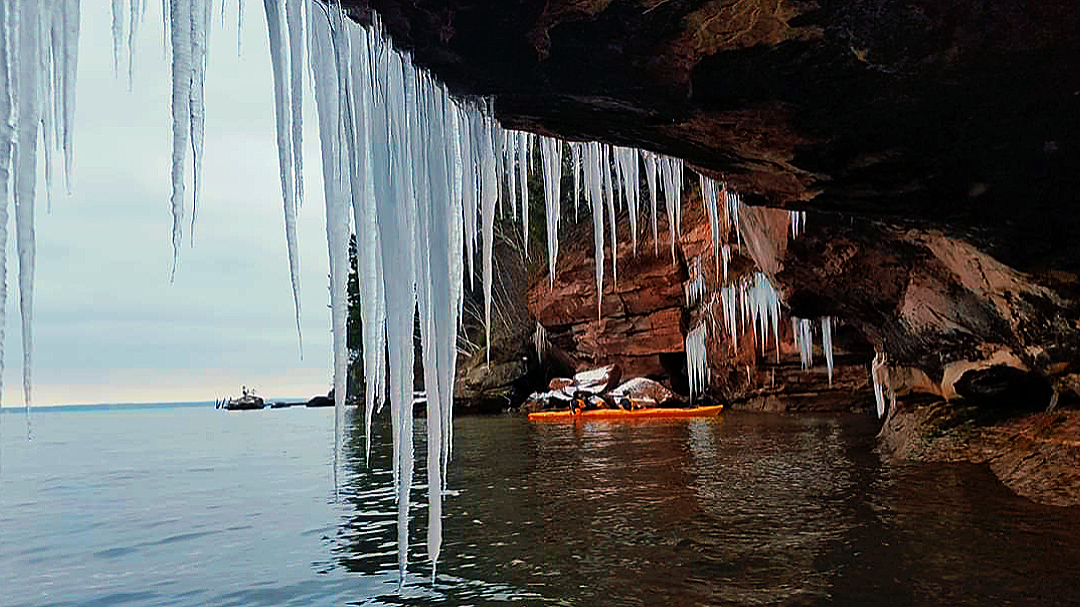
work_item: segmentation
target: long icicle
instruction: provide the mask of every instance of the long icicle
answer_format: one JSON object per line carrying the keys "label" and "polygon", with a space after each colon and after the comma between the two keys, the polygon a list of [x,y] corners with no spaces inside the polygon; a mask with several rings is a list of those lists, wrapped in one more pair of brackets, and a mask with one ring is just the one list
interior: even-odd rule
{"label": "long icicle", "polygon": [[280,179],[283,198],[283,208],[287,251],[296,323],[301,355],[303,351],[302,339],[298,250],[296,230],[296,198],[298,188],[294,187],[295,148],[290,140],[295,117],[291,114],[295,106],[289,103],[290,97],[289,93],[290,81],[286,79],[286,63],[281,0],[264,0],[264,7],[267,24],[275,98],[275,117]]}
{"label": "long icicle", "polygon": [[192,76],[191,23],[191,5],[185,1],[173,1],[170,5],[169,21],[172,58],[172,91],[173,145],[171,161],[171,172],[172,186],[171,203],[173,222],[172,232],[173,260],[170,281],[174,277],[179,260],[184,210],[184,181],[185,167],[184,163],[191,126],[190,103],[190,84]]}
{"label": "long icicle", "polygon": [[36,249],[34,231],[34,211],[37,175],[37,148],[43,109],[42,63],[43,57],[43,6],[36,2],[25,2],[18,5],[16,14],[18,43],[13,47],[12,62],[18,66],[15,76],[14,97],[16,108],[16,125],[13,163],[14,171],[14,197],[16,236],[16,249],[19,260],[19,294],[22,328],[24,401],[27,417],[27,432],[30,437],[30,421],[32,362],[33,291]]}
{"label": "long icicle", "polygon": [[4,347],[6,336],[7,274],[7,251],[9,208],[9,185],[12,181],[10,170],[15,134],[15,99],[13,93],[19,75],[13,72],[12,56],[15,33],[12,29],[14,18],[12,12],[15,8],[9,0],[0,0],[0,404],[2,404],[3,386],[3,378],[5,367]]}
{"label": "long icicle", "polygon": [[209,12],[206,7],[210,0],[190,0],[191,76],[189,94],[191,139],[193,166],[193,200],[190,238],[194,243],[194,229],[201,187],[204,129],[205,122],[204,99],[204,86],[206,66],[207,42],[207,27]]}

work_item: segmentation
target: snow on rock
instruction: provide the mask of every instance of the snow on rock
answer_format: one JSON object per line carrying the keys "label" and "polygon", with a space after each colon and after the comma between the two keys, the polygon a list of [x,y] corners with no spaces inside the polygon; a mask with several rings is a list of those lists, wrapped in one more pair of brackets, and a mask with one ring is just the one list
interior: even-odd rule
{"label": "snow on rock", "polygon": [[674,393],[658,382],[647,378],[633,378],[621,384],[610,392],[611,396],[617,400],[624,397],[628,398],[632,401],[643,401],[650,402],[654,405],[660,405],[675,398]]}
{"label": "snow on rock", "polygon": [[617,364],[613,364],[577,373],[573,378],[574,383],[577,390],[593,393],[601,393],[610,389],[618,383],[621,376],[621,369]]}

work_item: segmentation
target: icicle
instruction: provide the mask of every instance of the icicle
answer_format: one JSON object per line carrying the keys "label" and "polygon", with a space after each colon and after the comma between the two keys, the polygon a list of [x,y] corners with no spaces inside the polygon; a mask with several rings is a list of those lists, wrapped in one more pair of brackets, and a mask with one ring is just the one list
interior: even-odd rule
{"label": "icicle", "polygon": [[829,384],[832,387],[834,362],[833,359],[832,334],[832,324],[830,316],[821,318],[821,325],[823,344],[823,349],[826,360]]}
{"label": "icicle", "polygon": [[139,20],[139,15],[140,9],[139,4],[139,0],[130,0],[130,19],[128,35],[129,67],[128,73],[129,79],[128,85],[129,91],[133,88],[135,53],[135,44]]}
{"label": "icicle", "polygon": [[657,174],[659,170],[657,157],[654,153],[643,152],[642,156],[645,166],[646,179],[650,194],[650,203],[652,235],[654,244],[654,254],[658,256],[658,209],[657,200],[658,196],[657,187]]}
{"label": "icicle", "polygon": [[691,262],[690,273],[690,278],[686,284],[686,304],[687,308],[691,308],[697,305],[701,300],[704,294],[705,286],[704,279],[700,265],[700,258],[695,256]]}
{"label": "icicle", "polygon": [[10,171],[15,134],[16,107],[13,92],[20,80],[20,74],[14,72],[13,52],[16,32],[12,31],[15,18],[12,12],[15,7],[7,0],[0,0],[0,402],[3,394],[3,376],[5,368],[4,347],[6,332],[7,275],[7,251],[9,207],[9,185],[12,181]]}
{"label": "icicle", "polygon": [[194,229],[200,191],[200,182],[202,166],[205,116],[204,107],[204,86],[206,63],[206,28],[208,17],[207,3],[212,0],[190,0],[191,76],[189,96],[191,136],[193,159],[193,201],[191,231],[192,243],[194,239]]}
{"label": "icicle", "polygon": [[62,136],[62,144],[65,160],[65,178],[66,188],[69,195],[73,192],[74,178],[74,143],[73,138],[78,55],[78,43],[80,31],[80,0],[64,0],[64,4],[59,11],[63,21],[63,33],[61,37],[61,48],[63,80],[62,103],[63,101]]}
{"label": "icicle", "polygon": [[120,53],[123,37],[123,0],[112,0],[111,4],[112,10],[112,30],[114,58],[114,76],[119,78],[119,63]]}
{"label": "icicle", "polygon": [[627,206],[629,218],[632,244],[632,250],[636,255],[637,245],[637,215],[639,187],[639,150],[632,148],[615,147],[614,154],[620,178],[622,189]]}
{"label": "icicle", "polygon": [[793,211],[789,211],[791,230],[792,238],[798,237],[801,233],[805,231],[806,211]]}
{"label": "icicle", "polygon": [[601,315],[603,288],[604,240],[604,227],[601,167],[601,145],[597,142],[591,142],[584,145],[584,174],[586,190],[586,197],[591,206],[593,218],[595,270],[597,292],[598,319]]}
{"label": "icicle", "polygon": [[[330,281],[331,314],[333,333],[333,345],[335,420],[335,474],[340,453],[342,432],[341,424],[345,393],[345,379],[347,368],[347,353],[345,343],[345,330],[347,313],[346,279],[349,268],[347,251],[349,222],[343,185],[340,99],[343,93],[339,70],[342,52],[338,19],[327,10],[325,18],[316,18],[312,30],[312,36],[319,36],[317,47],[321,51],[319,57],[311,57],[321,144]],[[268,22],[272,13],[276,22],[278,46],[282,46],[279,7],[267,6]],[[284,70],[283,60],[278,60],[278,70]],[[279,106],[285,107],[284,96]]]}
{"label": "icicle", "polygon": [[295,124],[295,116],[290,114],[294,106],[290,106],[288,90],[290,83],[286,78],[286,66],[285,47],[283,39],[283,18],[280,0],[263,0],[268,30],[269,44],[274,85],[276,128],[280,179],[283,198],[285,229],[290,278],[294,302],[295,317],[301,354],[303,350],[300,316],[300,290],[298,252],[296,230],[296,201],[294,197],[300,188],[294,189],[294,162],[298,161],[294,153],[295,148],[290,140],[290,127]]}
{"label": "icicle", "polygon": [[877,350],[871,364],[871,376],[874,389],[878,417],[882,419],[886,410],[885,406],[884,391],[885,376],[887,373],[887,361],[886,356],[883,351]]}
{"label": "icicle", "polygon": [[549,276],[551,288],[554,286],[558,249],[558,231],[561,212],[561,192],[562,146],[561,141],[543,136],[540,141],[541,155],[543,162],[543,174],[545,189],[545,201],[547,233]]}
{"label": "icicle", "polygon": [[294,208],[303,204],[303,94],[304,72],[303,54],[304,44],[304,7],[307,0],[285,0],[285,13],[289,35],[289,50],[292,144],[292,164],[296,194],[294,201]]}
{"label": "icicle", "polygon": [[[50,16],[45,15],[43,10],[40,34],[45,37],[41,39],[41,89],[40,93],[42,101],[41,127],[44,177],[45,183],[45,193],[47,204],[47,213],[51,213],[53,187],[52,168],[52,153],[54,148],[55,120],[53,98],[53,88],[54,82],[51,67],[54,63],[51,56],[51,44],[49,40],[49,34],[51,29],[46,26],[52,20]],[[47,10],[51,11],[53,7],[49,6]]]}
{"label": "icicle", "polygon": [[717,184],[711,179],[699,174],[699,180],[701,196],[708,220],[711,241],[718,274],[720,271],[720,264],[719,223],[717,205]]}
{"label": "icicle", "polygon": [[12,163],[14,170],[14,197],[17,253],[19,260],[19,285],[23,356],[23,385],[28,437],[30,433],[29,414],[31,404],[33,291],[35,267],[34,209],[37,177],[37,149],[44,102],[43,71],[44,47],[43,6],[36,2],[24,2],[15,7],[12,26],[17,42],[11,46],[9,58],[12,66],[13,91],[12,96],[15,106],[15,127]]}
{"label": "icicle", "polygon": [[520,132],[518,135],[518,152],[519,184],[521,192],[521,217],[523,228],[523,248],[526,260],[528,257],[529,215],[528,168],[528,153],[531,142],[530,134],[525,132]]}
{"label": "icicle", "polygon": [[726,284],[728,279],[728,270],[731,257],[731,252],[729,244],[724,244],[721,248],[722,272],[722,284]]}
{"label": "icicle", "polygon": [[737,321],[736,316],[737,312],[736,305],[736,291],[734,286],[727,286],[720,289],[722,314],[725,322],[725,326],[731,341],[733,352],[737,350],[738,332]]}
{"label": "icicle", "polygon": [[172,233],[173,255],[172,275],[174,276],[179,259],[182,224],[184,212],[184,163],[189,134],[191,129],[191,107],[190,102],[192,65],[191,5],[186,1],[175,1],[171,3],[169,19],[172,56],[172,96],[173,140],[171,176],[172,186],[171,202],[173,221]]}
{"label": "icicle", "polygon": [[353,79],[355,110],[358,117],[359,169],[362,173],[360,192],[353,191],[354,222],[357,238],[358,281],[360,286],[364,366],[366,383],[365,398],[365,461],[370,462],[371,423],[376,402],[382,403],[384,393],[382,367],[385,349],[385,328],[384,295],[381,277],[381,258],[376,217],[374,151],[373,139],[379,135],[378,129],[374,129],[375,117],[372,94],[374,90],[368,85],[371,71],[369,48],[370,38],[368,30],[357,28],[353,48]]}
{"label": "icicle", "polygon": [[812,367],[812,349],[813,345],[812,330],[811,324],[809,319],[803,319],[792,317],[792,321],[795,347],[799,350],[801,365],[804,370]]}
{"label": "icicle", "polygon": [[460,115],[459,119],[460,127],[462,151],[462,192],[466,251],[467,251],[467,268],[470,290],[474,285],[476,240],[478,235],[478,227],[477,223],[479,206],[479,153],[477,149],[474,130],[472,126],[472,113],[467,111],[463,108],[459,108]]}
{"label": "icicle", "polygon": [[660,163],[661,171],[669,229],[669,234],[673,264],[676,259],[675,249],[677,237],[681,237],[681,191],[683,178],[682,173],[682,160],[662,156]]}
{"label": "icicle", "polygon": [[611,178],[611,159],[610,146],[603,143],[600,147],[600,167],[603,179],[604,197],[608,211],[611,249],[612,273],[612,286],[617,285],[617,225],[615,203],[615,195]]}
{"label": "icicle", "polygon": [[480,150],[481,170],[481,209],[483,244],[483,263],[482,267],[485,309],[486,360],[490,364],[491,326],[491,313],[492,259],[493,249],[495,205],[498,197],[498,180],[496,176],[493,133],[478,115],[474,119],[476,138]]}
{"label": "icicle", "polygon": [[741,199],[737,193],[730,189],[724,184],[722,193],[723,199],[724,213],[726,220],[734,229],[739,243],[741,244],[741,233],[739,229],[739,209],[742,205]]}
{"label": "icicle", "polygon": [[534,346],[537,357],[538,364],[542,362],[549,348],[549,344],[547,336],[547,332],[543,325],[537,322],[533,337]]}
{"label": "icicle", "polygon": [[703,322],[688,333],[685,339],[685,348],[687,359],[687,370],[690,388],[691,402],[701,396],[707,387],[709,371],[707,363],[706,348],[705,342],[707,329],[707,325]]}
{"label": "icicle", "polygon": [[238,0],[237,19],[237,51],[238,57],[241,56],[241,48],[244,13],[244,0]]}
{"label": "icicle", "polygon": [[576,224],[578,220],[578,214],[580,191],[580,179],[582,167],[581,164],[582,144],[576,142],[570,143],[571,157],[571,168],[573,184],[574,206],[574,220]]}

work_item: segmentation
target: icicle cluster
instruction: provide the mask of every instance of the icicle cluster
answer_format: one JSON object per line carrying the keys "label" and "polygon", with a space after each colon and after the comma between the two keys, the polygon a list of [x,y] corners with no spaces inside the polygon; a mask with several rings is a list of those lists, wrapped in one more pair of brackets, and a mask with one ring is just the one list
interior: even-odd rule
{"label": "icicle cluster", "polygon": [[[344,342],[346,249],[350,216],[358,237],[365,365],[368,387],[365,415],[368,428],[375,403],[389,396],[393,429],[394,473],[399,504],[399,566],[404,580],[410,480],[412,476],[412,336],[414,315],[418,313],[428,410],[429,560],[437,561],[440,545],[441,494],[450,447],[450,418],[455,359],[455,340],[460,321],[466,263],[471,277],[477,231],[482,237],[482,273],[489,354],[494,221],[497,204],[521,220],[526,252],[528,247],[529,173],[538,146],[543,173],[550,281],[554,283],[562,192],[563,142],[502,128],[493,120],[490,102],[453,99],[428,73],[414,66],[409,56],[390,48],[376,18],[365,28],[347,19],[338,8],[319,5],[309,18],[311,65],[319,120],[331,271],[331,305],[334,329],[335,391],[340,408],[345,374]],[[603,292],[605,223],[610,239],[612,281],[617,279],[617,205],[621,199],[629,213],[636,247],[640,168],[644,162],[647,184],[663,184],[650,192],[654,216],[660,189],[667,198],[670,224],[677,227],[682,181],[682,161],[590,141],[569,144],[576,206],[582,190],[593,214],[598,295]],[[265,0],[275,78],[279,155],[288,240],[291,246],[294,202],[300,196],[296,148],[299,140],[298,107],[290,104],[298,86],[296,78],[286,78],[296,56],[295,48],[285,49],[283,19],[288,23],[291,44],[294,0]],[[538,325],[536,341],[538,357],[547,347],[546,332]],[[389,387],[380,380],[388,373]]]}
{"label": "icicle cluster", "polygon": [[687,372],[690,386],[691,400],[701,396],[707,387],[709,375],[706,346],[707,324],[701,323],[687,334],[685,341],[685,349],[687,360]]}
{"label": "icicle cluster", "polygon": [[[23,391],[28,414],[31,401],[33,296],[35,265],[34,226],[39,143],[42,143],[46,196],[50,205],[53,187],[53,152],[63,153],[67,190],[71,192],[74,155],[73,137],[80,9],[79,0],[63,0],[51,2],[0,0],[0,337],[2,341],[7,296],[6,265],[7,228],[9,213],[9,183],[14,206],[23,353]],[[0,376],[3,371],[3,351],[0,345]]]}
{"label": "icicle cluster", "polygon": [[[304,0],[265,0],[264,5],[268,34],[274,85],[276,130],[281,187],[283,196],[286,241],[297,331],[300,336],[300,298],[299,265],[296,226],[297,209],[303,197],[302,133],[304,65],[303,58],[305,31],[304,25],[309,19],[307,12],[310,3]],[[288,43],[284,43],[287,29]]]}
{"label": "icicle cluster", "polygon": [[182,224],[185,211],[184,179],[186,154],[189,144],[192,152],[193,174],[193,221],[198,203],[203,152],[203,138],[205,118],[204,103],[204,85],[206,65],[207,37],[211,17],[210,0],[171,0],[167,14],[172,62],[171,66],[172,82],[171,100],[173,124],[172,128],[173,144],[171,163],[172,191],[170,201],[173,216],[172,241],[174,254],[173,275],[177,267],[182,236]]}
{"label": "icicle cluster", "polygon": [[[124,43],[124,32],[125,14],[128,15],[127,23],[128,71],[128,79],[129,91],[133,84],[135,59],[135,44],[139,25],[145,18],[146,7],[149,0],[128,0],[128,11],[124,7],[124,0],[112,0],[111,6],[112,12],[112,28],[114,55],[114,72],[119,75],[121,49]],[[209,11],[210,0],[206,0],[205,10]]]}
{"label": "icicle cluster", "polygon": [[558,252],[558,231],[561,213],[562,141],[547,137],[542,137],[540,141],[541,156],[543,160],[543,177],[544,183],[548,253],[548,260],[550,285],[554,287],[556,261]]}
{"label": "icicle cluster", "polygon": [[[604,282],[604,238],[606,229],[610,242],[612,282],[617,282],[617,213],[620,200],[629,216],[632,250],[636,252],[641,199],[640,184],[641,168],[644,167],[646,184],[649,190],[651,220],[654,248],[658,252],[658,202],[661,192],[665,198],[672,250],[672,259],[675,260],[675,240],[677,236],[680,212],[683,171],[681,160],[630,148],[609,145],[597,142],[571,142],[569,146],[571,154],[570,170],[573,182],[573,193],[576,216],[582,191],[586,202],[592,211],[598,300],[598,315],[601,306]],[[557,221],[549,217],[548,223],[557,225]],[[548,212],[560,210],[556,204]],[[546,168],[550,156],[544,155]],[[548,264],[553,268],[553,255]],[[605,210],[607,220],[605,229]]]}
{"label": "icicle cluster", "polygon": [[806,218],[806,211],[793,211],[789,211],[791,232],[792,238],[796,238],[805,230]]}
{"label": "icicle cluster", "polygon": [[773,334],[777,359],[779,355],[779,334],[780,304],[778,295],[768,278],[762,272],[756,272],[743,283],[739,299],[742,303],[744,323],[748,318],[755,337],[756,343],[760,344],[762,355],[765,351],[770,326]]}

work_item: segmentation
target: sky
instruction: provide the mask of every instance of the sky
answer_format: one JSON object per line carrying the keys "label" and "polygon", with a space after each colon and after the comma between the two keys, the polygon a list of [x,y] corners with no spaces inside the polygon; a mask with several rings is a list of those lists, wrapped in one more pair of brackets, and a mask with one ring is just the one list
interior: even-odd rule
{"label": "sky", "polygon": [[[39,178],[36,231],[37,251],[33,356],[33,405],[210,400],[239,393],[243,384],[270,398],[306,398],[327,392],[331,384],[331,346],[326,238],[315,113],[308,81],[305,102],[305,196],[298,220],[303,352],[297,338],[288,269],[274,123],[272,77],[262,2],[246,1],[241,32],[241,54],[237,55],[237,2],[228,2],[223,30],[219,1],[215,1],[205,85],[206,125],[202,181],[193,248],[190,244],[192,173],[190,153],[187,162],[187,206],[179,270],[170,284],[172,257],[170,195],[171,118],[169,65],[163,54],[161,2],[150,2],[138,34],[133,87],[128,91],[126,42],[121,56],[119,77],[114,74],[110,0],[83,0],[76,109],[74,193],[66,195],[61,172],[54,182],[51,212],[47,212],[44,178]],[[22,352],[13,237],[9,239],[3,407],[22,406]]]}

